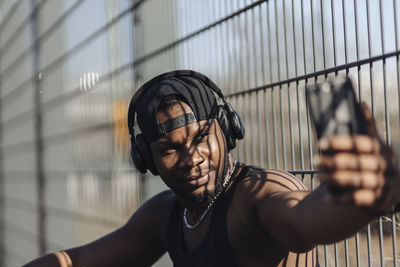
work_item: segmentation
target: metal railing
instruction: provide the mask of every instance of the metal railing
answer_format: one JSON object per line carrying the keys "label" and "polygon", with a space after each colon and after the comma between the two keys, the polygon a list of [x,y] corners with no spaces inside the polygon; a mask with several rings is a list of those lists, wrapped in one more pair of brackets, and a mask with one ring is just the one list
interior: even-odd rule
{"label": "metal railing", "polygon": [[[310,189],[317,186],[312,156],[318,153],[304,95],[305,86],[338,74],[350,75],[357,90],[357,97],[370,105],[385,141],[399,150],[400,121],[399,4],[394,0],[303,0],[299,1],[289,0],[225,0],[217,1],[157,0],[121,1],[115,4],[85,1],[59,3],[43,0],[30,5],[23,1],[4,1],[0,3],[3,19],[0,25],[0,137],[2,145],[0,160],[0,212],[0,239],[12,240],[15,235],[32,241],[29,255],[19,255],[17,247],[23,242],[15,240],[14,247],[4,242],[1,257],[3,265],[19,264],[44,252],[78,244],[93,239],[123,223],[136,207],[138,198],[144,199],[161,188],[161,182],[154,177],[142,178],[129,165],[128,148],[124,147],[126,134],[118,137],[120,121],[109,115],[121,100],[126,106],[134,90],[146,80],[159,73],[173,69],[193,69],[204,73],[217,83],[246,123],[247,136],[233,153],[237,159],[264,167],[285,169],[301,178]],[[399,225],[396,215],[379,219],[350,239],[337,244],[318,247],[318,261],[323,266],[399,266],[397,242]],[[77,74],[86,72],[99,68],[99,87],[95,90],[84,91],[79,87]],[[54,223],[61,223],[73,233],[87,231],[85,238],[76,237],[59,245],[52,229]],[[84,24],[76,24],[87,12],[95,12],[93,18],[102,17],[88,31]],[[41,176],[42,199],[34,194],[34,177]],[[41,230],[22,224],[33,217]],[[33,69],[25,69],[32,59],[36,54],[37,62]],[[36,132],[32,119],[43,121]],[[44,213],[39,217],[35,211],[39,204]],[[23,42],[27,43],[23,50],[14,48]],[[163,260],[158,266],[169,266],[168,260]],[[35,252],[35,242],[43,246]],[[96,56],[104,60],[96,65]],[[58,15],[47,18],[49,11]],[[76,31],[81,26],[83,35]],[[65,42],[56,41],[65,37]]]}

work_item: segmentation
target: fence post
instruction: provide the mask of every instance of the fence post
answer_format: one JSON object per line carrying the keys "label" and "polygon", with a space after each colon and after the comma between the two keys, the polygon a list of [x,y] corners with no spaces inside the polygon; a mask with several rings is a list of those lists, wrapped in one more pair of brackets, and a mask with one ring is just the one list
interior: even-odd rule
{"label": "fence post", "polygon": [[43,137],[41,97],[42,91],[41,84],[40,61],[40,42],[36,42],[39,37],[39,33],[38,10],[36,9],[37,1],[35,0],[31,2],[31,7],[33,11],[31,19],[32,21],[32,38],[34,42],[33,55],[33,72],[35,73],[34,84],[34,104],[35,135],[36,143],[35,141],[36,159],[36,169],[37,173],[36,180],[37,192],[38,236],[38,251],[41,256],[46,253],[46,221],[45,198],[45,188],[44,157]]}
{"label": "fence post", "polygon": [[[0,267],[6,266],[5,265],[5,230],[5,207],[4,200],[5,198],[4,193],[5,191],[4,187],[5,185],[4,180],[4,176],[3,153],[3,130],[2,123],[0,123]],[[0,121],[2,121],[2,100],[0,97]],[[2,88],[2,74],[0,71],[0,94],[1,96]],[[0,51],[0,70],[1,68],[1,58],[2,54]]]}

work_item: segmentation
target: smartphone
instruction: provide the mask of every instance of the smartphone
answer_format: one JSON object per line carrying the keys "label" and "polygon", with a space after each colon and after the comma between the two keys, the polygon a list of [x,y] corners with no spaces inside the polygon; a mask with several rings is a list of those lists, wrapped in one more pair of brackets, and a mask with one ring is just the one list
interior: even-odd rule
{"label": "smartphone", "polygon": [[306,88],[306,95],[308,102],[311,117],[314,124],[318,139],[333,135],[341,135],[366,134],[366,124],[359,104],[356,99],[352,83],[348,77],[344,77],[338,76],[337,78],[324,82],[311,85]]}

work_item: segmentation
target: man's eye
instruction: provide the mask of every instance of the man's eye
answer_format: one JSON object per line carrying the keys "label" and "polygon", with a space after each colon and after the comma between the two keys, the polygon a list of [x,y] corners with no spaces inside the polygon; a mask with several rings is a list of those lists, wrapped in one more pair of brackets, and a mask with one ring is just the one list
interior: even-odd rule
{"label": "man's eye", "polygon": [[160,152],[161,155],[168,155],[175,152],[177,150],[173,148],[163,148],[165,149],[161,149]]}
{"label": "man's eye", "polygon": [[206,133],[202,134],[200,134],[196,139],[197,142],[201,142],[206,140],[208,136],[208,134]]}

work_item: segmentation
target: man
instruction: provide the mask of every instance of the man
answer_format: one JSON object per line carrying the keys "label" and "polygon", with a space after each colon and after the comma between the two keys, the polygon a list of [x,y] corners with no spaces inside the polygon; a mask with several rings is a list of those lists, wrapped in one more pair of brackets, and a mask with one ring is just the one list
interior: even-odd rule
{"label": "man", "polygon": [[[322,185],[311,193],[295,176],[279,170],[267,170],[235,161],[229,152],[235,145],[235,140],[243,137],[244,130],[239,117],[225,100],[216,85],[203,75],[190,71],[175,71],[158,76],[144,85],[133,98],[128,116],[132,143],[132,158],[137,168],[143,172],[147,169],[159,175],[170,189],[160,193],[142,205],[124,226],[112,233],[87,245],[47,255],[26,265],[27,266],[150,266],[167,251],[176,266],[317,266],[314,248],[316,244],[336,242],[350,236],[373,219],[400,202],[400,189],[399,174],[391,154],[380,142],[369,110],[364,105],[363,110],[370,135],[336,136],[319,140],[321,154],[319,166],[323,171]],[[135,112],[142,133],[136,136],[133,130]]]}

